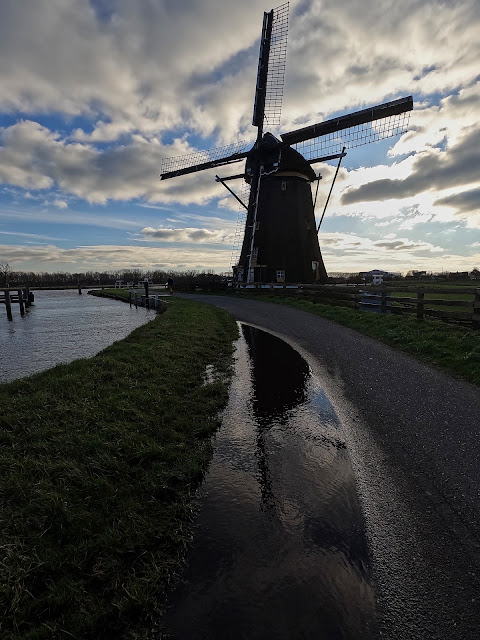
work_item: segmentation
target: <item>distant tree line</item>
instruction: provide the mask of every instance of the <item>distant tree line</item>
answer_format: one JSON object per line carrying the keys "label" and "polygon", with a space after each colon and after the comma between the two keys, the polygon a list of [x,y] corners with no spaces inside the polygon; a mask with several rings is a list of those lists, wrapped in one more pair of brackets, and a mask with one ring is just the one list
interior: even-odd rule
{"label": "distant tree line", "polygon": [[90,271],[74,273],[60,272],[38,272],[15,271],[6,263],[0,263],[0,286],[5,287],[21,286],[54,288],[59,287],[95,286],[114,287],[116,281],[131,282],[138,283],[147,278],[155,284],[165,284],[170,274],[174,279],[176,289],[187,289],[198,286],[216,288],[226,281],[224,276],[208,271],[173,271],[132,269],[109,271]]}
{"label": "distant tree line", "polygon": [[[213,289],[223,288],[230,277],[225,274],[217,274],[211,271],[199,271],[195,270],[179,271],[149,270],[132,269],[108,271],[88,271],[79,273],[57,272],[29,272],[13,270],[8,263],[0,263],[0,287],[8,287],[23,286],[52,288],[75,287],[79,285],[83,287],[95,286],[114,287],[116,281],[139,283],[146,278],[155,284],[165,284],[170,274],[174,278],[176,290],[192,290],[196,288]],[[411,270],[404,276],[385,273],[384,280],[403,278],[417,280],[433,279],[438,280],[480,280],[480,271],[475,267],[471,272],[447,272],[439,273]],[[365,279],[362,273],[338,273],[332,273],[331,282],[340,282],[363,283]]]}

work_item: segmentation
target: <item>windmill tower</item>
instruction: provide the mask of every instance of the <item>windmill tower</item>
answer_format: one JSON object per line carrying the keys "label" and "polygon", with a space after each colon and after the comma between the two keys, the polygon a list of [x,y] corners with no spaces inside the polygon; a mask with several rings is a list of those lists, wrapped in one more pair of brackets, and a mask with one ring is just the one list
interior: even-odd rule
{"label": "windmill tower", "polygon": [[[242,283],[283,282],[308,283],[328,281],[328,277],[320,249],[312,193],[312,183],[320,179],[312,168],[312,164],[338,159],[337,173],[346,150],[403,133],[407,130],[409,113],[413,108],[412,96],[389,102],[283,134],[278,139],[263,128],[280,124],[286,57],[288,25],[288,2],[264,14],[252,124],[257,128],[256,141],[251,149],[247,150],[248,144],[243,142],[163,160],[160,176],[162,180],[246,160],[244,171],[234,176],[216,177],[238,201],[245,210],[246,219],[239,260],[233,267],[235,279]],[[242,178],[250,187],[248,203],[244,202],[225,182]]]}

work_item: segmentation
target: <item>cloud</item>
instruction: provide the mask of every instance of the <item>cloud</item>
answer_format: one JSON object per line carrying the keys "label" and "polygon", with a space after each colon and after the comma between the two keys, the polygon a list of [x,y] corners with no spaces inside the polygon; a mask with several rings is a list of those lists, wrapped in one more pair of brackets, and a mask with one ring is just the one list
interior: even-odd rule
{"label": "cloud", "polygon": [[133,231],[138,229],[142,222],[137,219],[131,220],[117,217],[115,214],[106,215],[102,210],[91,213],[69,211],[65,213],[52,210],[30,211],[19,208],[0,208],[0,218],[8,220],[14,220],[20,222],[24,222],[40,224],[45,223],[54,224],[84,226],[105,227],[110,229],[127,230]]}
{"label": "cloud", "polygon": [[[25,0],[3,3],[0,30],[0,111],[6,115],[0,134],[0,181],[5,185],[4,196],[24,206],[31,220],[103,226],[139,234],[143,228],[154,230],[140,236],[143,242],[195,242],[197,249],[229,237],[235,204],[214,180],[214,170],[165,181],[157,179],[162,159],[244,139],[253,141],[255,134],[251,121],[262,11],[271,7],[249,0],[239,3],[232,0],[136,0]],[[480,82],[477,75],[480,53],[478,0],[407,0],[403,4],[387,0],[380,6],[373,0],[294,0],[290,4],[290,28],[282,125],[274,134],[413,92],[416,107],[411,117],[412,131],[393,143],[389,155],[396,160],[379,164],[379,152],[372,147],[357,156],[372,166],[348,170],[351,157],[345,158],[329,207],[327,224],[340,214],[353,224],[364,224],[369,243],[364,238],[332,239],[330,249],[366,260],[371,255],[394,260],[398,256],[420,260],[420,248],[374,246],[383,224],[403,236],[420,223],[433,220],[480,228],[475,196],[480,186],[476,161],[480,130]],[[157,213],[128,220],[113,211],[112,201],[137,205],[156,208]],[[325,202],[333,169],[326,165],[318,202]],[[187,219],[182,209],[194,203],[199,219]],[[222,176],[241,172],[243,164],[222,168]],[[77,206],[87,214],[70,210],[77,198],[86,201]],[[111,240],[120,246],[125,234]],[[209,223],[208,216],[226,218]],[[166,206],[174,213],[165,220]],[[43,205],[43,219],[35,213]]]}
{"label": "cloud", "polygon": [[53,265],[60,269],[67,271],[74,271],[129,268],[137,268],[151,269],[153,265],[162,264],[164,268],[176,269],[192,269],[225,271],[230,268],[231,249],[201,250],[195,247],[187,248],[161,248],[130,246],[106,245],[76,247],[71,249],[65,249],[52,245],[30,247],[17,245],[0,245],[0,255],[3,261],[8,262],[15,270],[31,270],[42,271]]}
{"label": "cloud", "polygon": [[[0,181],[28,189],[49,189],[55,185],[64,192],[69,193],[93,203],[105,204],[109,199],[124,200],[143,198],[152,202],[178,202],[203,204],[214,197],[220,197],[224,193],[223,189],[214,179],[214,171],[205,171],[185,176],[180,180],[159,181],[159,172],[162,159],[166,156],[179,151],[178,143],[165,147],[154,141],[150,142],[138,136],[127,146],[122,145],[102,150],[84,143],[71,142],[33,121],[21,121],[16,124],[0,130],[2,145],[0,149]],[[236,164],[224,168],[223,176],[239,172]],[[180,145],[183,150],[189,149],[187,145]]]}
{"label": "cloud", "polygon": [[156,229],[149,227],[142,229],[141,233],[146,240],[190,243],[223,244],[231,245],[233,240],[233,236],[231,232],[221,229],[215,230],[196,228],[186,228],[180,229],[158,228]]}
{"label": "cloud", "polygon": [[[0,109],[22,113],[53,112],[88,118],[94,127],[54,132],[28,119],[3,130],[0,166],[0,180],[27,189],[49,189],[56,184],[60,190],[95,203],[141,198],[151,202],[204,204],[221,193],[210,172],[159,183],[158,174],[162,158],[190,152],[189,133],[212,137],[212,145],[235,140],[240,135],[254,136],[250,123],[261,12],[252,0],[239,4],[212,0],[200,3],[139,0],[135,3],[117,0],[106,13],[80,0],[29,0],[25,3],[9,3],[3,11],[0,44],[2,59]],[[478,39],[473,37],[478,21],[473,0],[443,7],[437,12],[433,2],[409,0],[408,11],[403,11],[391,0],[380,13],[372,0],[365,0],[360,9],[356,1],[335,2],[328,0],[322,3],[292,4],[284,112],[286,129],[320,119],[335,111],[355,108],[413,88],[426,93],[473,81],[477,75]],[[478,122],[478,96],[471,87],[443,100],[442,106],[420,109],[416,126],[417,150],[420,135],[430,135],[433,121],[440,132],[441,114],[457,122]],[[345,194],[345,202],[410,193],[422,186],[412,178],[406,181],[379,182]],[[418,174],[430,165],[444,162],[433,154],[418,159]],[[321,45],[322,68],[306,63],[317,56]],[[121,145],[98,148],[98,142],[121,140]],[[213,24],[215,34],[228,33],[228,37],[212,37]],[[456,46],[444,47],[445,38]]]}
{"label": "cloud", "polygon": [[341,199],[342,204],[351,204],[359,202],[407,198],[431,189],[442,190],[475,182],[479,179],[478,168],[478,151],[480,143],[480,127],[471,127],[466,130],[461,138],[451,149],[444,151],[437,149],[420,153],[413,163],[410,175],[403,179],[386,179],[376,180],[345,192]]}
{"label": "cloud", "polygon": [[424,242],[416,242],[405,239],[397,239],[393,240],[377,241],[373,243],[376,248],[384,248],[390,251],[411,251],[416,250],[434,252],[444,252],[443,248]]}
{"label": "cloud", "polygon": [[367,236],[350,233],[335,232],[320,234],[320,244],[327,270],[331,272],[362,271],[374,268],[379,268],[399,272],[405,272],[413,268],[437,271],[455,269],[462,270],[471,269],[473,264],[480,264],[480,252],[472,253],[468,255],[448,252],[440,246],[431,243],[403,238],[373,240]]}
{"label": "cloud", "polygon": [[[79,0],[26,0],[5,4],[0,29],[1,82],[0,110],[30,114],[42,112],[62,113],[71,118],[81,116],[90,119],[94,127],[80,126],[71,134],[80,141],[112,141],[130,133],[158,137],[168,130],[195,132],[229,142],[248,131],[252,136],[251,121],[262,8],[253,0],[206,0],[202,2],[159,0],[118,0],[109,4]],[[387,0],[380,11],[375,0],[326,1],[322,2],[292,2],[284,111],[287,131],[296,122],[316,121],[333,112],[383,100],[385,96],[411,90],[425,94],[445,91],[473,81],[478,74],[478,8],[475,0],[438,4],[432,0],[408,0],[407,5]],[[111,7],[109,12],[98,12],[98,5]],[[311,64],[321,53],[322,65]]]}
{"label": "cloud", "polygon": [[[111,140],[126,132],[154,133],[183,125],[185,117],[194,129],[204,133],[219,125],[219,119],[213,115],[222,102],[202,104],[200,98],[218,87],[218,78],[211,76],[195,88],[192,78],[196,75],[204,75],[223,65],[234,55],[252,45],[259,36],[260,16],[254,0],[245,0],[242,4],[209,0],[201,3],[139,0],[133,3],[128,0],[118,0],[112,4],[112,12],[108,20],[102,18],[91,3],[80,0],[27,0],[21,3],[10,2],[2,8],[2,24],[0,28],[0,55],[3,61],[0,76],[2,91],[0,106],[5,112],[15,110],[25,113],[46,111],[97,118],[93,139]],[[252,67],[251,100],[256,67]],[[236,75],[242,75],[244,67],[240,66]],[[217,36],[229,33],[226,39]]]}
{"label": "cloud", "polygon": [[[18,237],[32,238],[35,240],[54,240],[52,241],[64,240],[64,238],[59,238],[46,235],[30,233],[23,232],[17,231],[6,231],[0,230],[0,235],[10,235]],[[44,243],[38,242],[40,245]]]}
{"label": "cloud", "polygon": [[435,201],[434,204],[438,206],[450,206],[455,208],[460,213],[469,213],[474,212],[480,215],[480,188],[475,188],[477,189],[468,190],[441,198]]}

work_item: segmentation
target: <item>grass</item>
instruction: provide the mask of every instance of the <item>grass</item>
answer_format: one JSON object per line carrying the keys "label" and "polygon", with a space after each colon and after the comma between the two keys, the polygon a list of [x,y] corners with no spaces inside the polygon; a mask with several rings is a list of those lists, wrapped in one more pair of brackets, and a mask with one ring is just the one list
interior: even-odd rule
{"label": "grass", "polygon": [[[424,297],[426,309],[433,309],[442,311],[468,314],[472,314],[475,297],[475,288],[471,288],[471,293],[425,293]],[[428,301],[434,299],[438,299],[448,301],[466,301],[472,304],[470,308],[462,306],[456,307],[452,305],[433,304]],[[409,297],[416,298],[416,294],[410,294],[396,291],[391,294],[393,298]]]}
{"label": "grass", "polygon": [[[1,385],[2,429],[0,433],[0,471],[3,490],[1,533],[0,587],[1,639],[41,640],[55,638],[101,639],[146,638],[152,625],[162,614],[168,585],[175,579],[191,537],[192,495],[205,473],[212,452],[210,436],[219,426],[219,412],[226,404],[232,359],[232,343],[238,332],[234,321],[226,312],[214,307],[175,299],[170,302],[168,311],[94,357],[63,365],[29,378]],[[213,365],[220,376],[215,383],[204,384],[206,365]]]}
{"label": "grass", "polygon": [[317,303],[311,300],[297,299],[280,294],[260,293],[254,294],[236,294],[265,301],[290,306],[332,320],[408,353],[421,360],[434,365],[473,384],[480,386],[480,331],[445,323],[439,320],[427,318],[421,321],[411,316],[384,315],[355,310],[351,308]]}

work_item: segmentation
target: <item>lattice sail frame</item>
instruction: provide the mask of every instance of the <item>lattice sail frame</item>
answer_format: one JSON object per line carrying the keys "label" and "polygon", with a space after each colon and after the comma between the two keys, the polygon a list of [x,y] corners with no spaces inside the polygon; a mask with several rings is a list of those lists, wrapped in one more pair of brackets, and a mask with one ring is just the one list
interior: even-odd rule
{"label": "lattice sail frame", "polygon": [[390,116],[371,122],[348,127],[344,129],[318,137],[313,138],[290,145],[309,161],[329,155],[341,153],[343,148],[350,149],[361,146],[406,133],[408,128],[411,111]]}
{"label": "lattice sail frame", "polygon": [[229,156],[239,153],[243,153],[251,144],[244,141],[239,141],[226,146],[213,148],[206,150],[200,150],[187,154],[161,159],[160,175],[171,172],[177,171],[211,162],[227,160]]}
{"label": "lattice sail frame", "polygon": [[264,122],[270,126],[280,125],[283,96],[286,61],[288,31],[289,9],[289,1],[273,10],[273,18],[267,79],[265,101],[264,118]]}
{"label": "lattice sail frame", "polygon": [[[232,247],[230,266],[237,266],[240,258],[242,245],[245,232],[245,228],[247,217],[247,212],[244,207],[237,203],[238,214],[234,239]],[[248,203],[250,195],[250,184],[243,182],[238,195],[243,202]]]}

